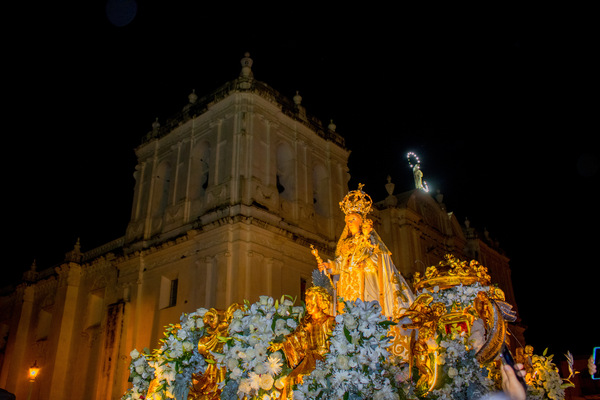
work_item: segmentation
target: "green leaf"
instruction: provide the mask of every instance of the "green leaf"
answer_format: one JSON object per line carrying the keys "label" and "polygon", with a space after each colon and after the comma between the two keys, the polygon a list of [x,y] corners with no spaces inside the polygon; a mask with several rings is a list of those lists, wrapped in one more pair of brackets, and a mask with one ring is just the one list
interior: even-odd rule
{"label": "green leaf", "polygon": [[344,326],[344,334],[346,338],[349,343],[352,343],[352,338],[349,331],[348,330],[346,326]]}
{"label": "green leaf", "polygon": [[397,323],[389,320],[379,321],[378,325],[386,329],[387,329],[391,326],[397,325]]}
{"label": "green leaf", "polygon": [[574,387],[576,386],[572,383],[564,383],[560,386],[562,390],[563,389],[567,389],[566,388]]}

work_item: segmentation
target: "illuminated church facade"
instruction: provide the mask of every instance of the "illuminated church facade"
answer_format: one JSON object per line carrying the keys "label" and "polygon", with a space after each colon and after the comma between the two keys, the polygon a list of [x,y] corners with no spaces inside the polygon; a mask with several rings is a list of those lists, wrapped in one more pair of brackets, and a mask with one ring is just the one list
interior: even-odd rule
{"label": "illuminated church facade", "polygon": [[[223,309],[235,302],[256,301],[260,295],[302,297],[317,263],[309,248],[314,244],[323,258],[333,257],[337,240],[344,227],[344,215],[337,205],[349,190],[348,148],[333,124],[326,126],[306,111],[298,94],[290,100],[253,76],[251,57],[244,56],[240,76],[200,99],[194,92],[181,112],[163,125],[155,123],[138,148],[131,218],[124,236],[83,254],[78,242],[60,267],[28,271],[17,288],[0,298],[0,386],[24,399],[30,391],[35,399],[119,399],[128,388],[130,351],[156,348],[166,325],[178,322],[182,313],[189,313],[200,307]],[[508,258],[470,226],[461,225],[454,214],[447,211],[442,199],[419,189],[394,195],[392,182],[387,182],[388,197],[376,203],[372,218],[399,271],[407,278],[442,260],[448,252],[464,260],[476,259],[488,268],[493,281],[506,293],[507,299],[516,309]],[[27,369],[35,362],[41,369],[35,382],[28,382]],[[514,326],[514,333],[522,337],[522,328]]]}

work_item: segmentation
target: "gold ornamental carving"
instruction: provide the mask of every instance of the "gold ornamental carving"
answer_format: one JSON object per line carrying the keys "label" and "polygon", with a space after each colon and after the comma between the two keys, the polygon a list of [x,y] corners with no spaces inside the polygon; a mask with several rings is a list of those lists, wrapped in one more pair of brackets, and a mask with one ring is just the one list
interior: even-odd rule
{"label": "gold ornamental carving", "polygon": [[478,282],[485,286],[490,284],[491,279],[485,267],[475,260],[469,262],[458,260],[453,254],[448,254],[444,256],[444,260],[439,262],[438,266],[432,266],[428,267],[423,275],[417,272],[414,277],[414,287],[415,291],[437,287],[444,289],[459,285],[470,285]]}

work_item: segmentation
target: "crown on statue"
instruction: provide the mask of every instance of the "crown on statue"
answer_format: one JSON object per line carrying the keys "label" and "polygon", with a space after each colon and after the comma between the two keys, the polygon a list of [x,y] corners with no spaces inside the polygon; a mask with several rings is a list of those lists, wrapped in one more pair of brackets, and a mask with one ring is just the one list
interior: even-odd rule
{"label": "crown on statue", "polygon": [[370,196],[362,190],[364,184],[359,183],[357,190],[350,191],[339,204],[342,211],[347,215],[352,213],[356,213],[360,214],[364,216],[368,214],[371,210],[372,204],[372,200]]}

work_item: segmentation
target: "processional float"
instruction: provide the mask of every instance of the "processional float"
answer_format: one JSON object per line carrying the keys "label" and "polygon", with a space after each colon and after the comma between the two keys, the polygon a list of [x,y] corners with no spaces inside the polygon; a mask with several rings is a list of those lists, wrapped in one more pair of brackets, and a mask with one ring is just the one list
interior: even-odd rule
{"label": "processional float", "polygon": [[[415,273],[411,289],[392,263],[389,252],[366,217],[373,202],[360,188],[349,193],[339,205],[346,215],[346,227],[338,245],[336,260],[324,263],[312,246],[319,267],[313,273],[313,286],[306,291],[306,306],[284,296],[279,301],[263,295],[257,303],[232,304],[227,310],[201,309],[182,317],[181,323],[168,326],[160,348],[146,353],[132,352],[130,376],[133,386],[122,399],[309,399],[330,398],[349,399],[365,397],[370,389],[381,398],[424,398],[447,383],[454,373],[448,348],[443,345],[459,337],[478,367],[493,365],[507,338],[507,323],[515,321],[516,316],[501,290],[492,284],[486,268],[476,261],[461,261],[449,253],[438,265],[428,267],[423,274]],[[347,274],[336,283],[332,274]],[[493,374],[492,367],[487,382],[494,386]],[[375,293],[369,294],[369,285],[375,285]]]}

